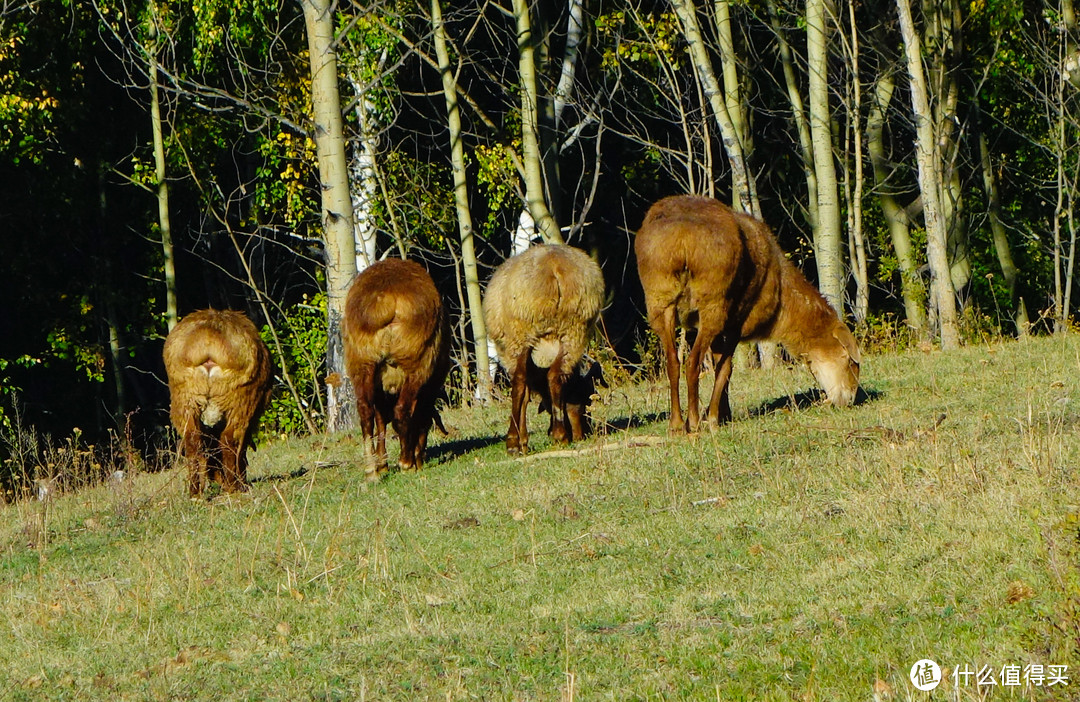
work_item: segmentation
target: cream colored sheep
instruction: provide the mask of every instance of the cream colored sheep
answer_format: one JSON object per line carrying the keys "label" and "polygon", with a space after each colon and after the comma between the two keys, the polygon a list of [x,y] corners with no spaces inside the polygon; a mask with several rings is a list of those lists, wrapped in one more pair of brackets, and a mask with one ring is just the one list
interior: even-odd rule
{"label": "cream colored sheep", "polygon": [[[576,370],[602,309],[605,287],[601,269],[587,254],[571,246],[540,244],[506,260],[496,271],[487,286],[484,303],[484,315],[489,337],[494,341],[501,362],[512,376],[511,417],[506,442],[508,453],[525,453],[528,448],[526,413],[530,390],[538,394],[551,412],[551,436],[557,443],[581,439],[587,425],[584,413],[589,399],[584,391],[593,385],[588,373],[581,376],[584,380],[567,390],[567,381],[578,376]],[[573,392],[579,384],[582,392]]]}

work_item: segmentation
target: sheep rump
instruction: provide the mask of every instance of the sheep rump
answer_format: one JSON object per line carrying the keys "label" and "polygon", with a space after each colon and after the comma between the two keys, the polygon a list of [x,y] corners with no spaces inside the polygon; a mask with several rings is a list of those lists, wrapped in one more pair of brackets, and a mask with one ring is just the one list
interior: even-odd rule
{"label": "sheep rump", "polygon": [[208,481],[218,481],[226,492],[247,490],[247,450],[250,446],[255,426],[267,403],[270,393],[270,355],[254,324],[242,312],[207,309],[194,312],[184,317],[167,337],[163,352],[170,390],[170,416],[181,437],[180,458],[188,467],[189,493],[192,497],[200,495]]}

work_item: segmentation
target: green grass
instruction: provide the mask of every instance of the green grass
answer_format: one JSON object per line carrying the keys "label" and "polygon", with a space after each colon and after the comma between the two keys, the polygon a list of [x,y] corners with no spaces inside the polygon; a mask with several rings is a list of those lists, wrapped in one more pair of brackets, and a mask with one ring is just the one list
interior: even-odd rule
{"label": "green grass", "polygon": [[1072,699],[1080,688],[1080,475],[1080,336],[970,347],[951,354],[910,353],[868,357],[862,375],[869,398],[854,408],[774,409],[812,387],[806,370],[736,371],[731,390],[735,421],[711,434],[666,438],[666,386],[661,382],[608,389],[594,415],[610,424],[608,433],[585,442],[581,456],[547,456],[546,419],[530,415],[535,453],[526,460],[508,459],[502,446],[508,407],[446,411],[453,436],[435,437],[425,471],[365,483],[355,437],[317,437],[265,446],[253,456],[251,493],[189,502],[183,478],[174,470],[3,509],[0,527],[0,699],[626,700],[643,699],[867,700],[878,699],[980,699],[976,686],[919,693],[906,679],[912,663],[924,657],[948,665],[1069,664],[1070,688],[996,691],[995,699]]}

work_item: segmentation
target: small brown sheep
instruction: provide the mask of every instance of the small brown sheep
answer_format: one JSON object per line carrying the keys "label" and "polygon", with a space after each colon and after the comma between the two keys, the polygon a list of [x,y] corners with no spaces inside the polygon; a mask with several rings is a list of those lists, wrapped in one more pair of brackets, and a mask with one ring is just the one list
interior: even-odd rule
{"label": "small brown sheep", "polygon": [[366,467],[369,478],[375,479],[388,468],[385,444],[387,421],[391,422],[401,444],[399,468],[416,471],[422,467],[430,427],[439,420],[435,404],[443,393],[443,385],[449,369],[449,326],[440,296],[430,275],[417,263],[399,259],[388,259],[369,266],[356,277],[347,294],[344,326],[346,370],[354,388],[366,455],[371,463]]}
{"label": "small brown sheep", "polygon": [[566,245],[538,245],[510,258],[500,265],[489,282],[484,301],[484,315],[488,333],[495,345],[501,362],[511,374],[511,417],[506,443],[508,453],[526,453],[528,448],[526,412],[530,391],[537,393],[551,414],[550,436],[558,443],[583,439],[588,424],[586,409],[592,392],[593,374],[576,372],[602,308],[605,289],[603,275],[598,265],[584,252]]}
{"label": "small brown sheep", "polygon": [[696,431],[699,423],[698,382],[704,351],[711,350],[716,376],[706,420],[713,425],[731,420],[728,387],[735,347],[742,340],[777,340],[793,355],[805,360],[833,405],[846,406],[854,400],[858,387],[860,351],[852,334],[823,297],[786,258],[765,224],[708,197],[675,196],[660,200],[651,207],[635,239],[638,269],[646,298],[648,321],[665,348],[671,403],[669,430],[676,433],[684,430],[679,400],[680,365],[676,349],[676,325],[698,330],[687,360],[688,414],[685,430]]}
{"label": "small brown sheep", "polygon": [[254,324],[242,312],[205,309],[186,315],[167,336],[163,356],[170,386],[172,422],[181,435],[180,457],[187,464],[190,496],[200,496],[207,481],[219,481],[226,493],[247,490],[247,456],[256,424],[269,398],[271,369],[270,355]]}

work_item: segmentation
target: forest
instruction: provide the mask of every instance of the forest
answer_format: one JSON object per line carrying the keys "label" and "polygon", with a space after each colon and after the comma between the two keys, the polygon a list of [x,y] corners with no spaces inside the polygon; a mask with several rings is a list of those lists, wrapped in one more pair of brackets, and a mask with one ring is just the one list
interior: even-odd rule
{"label": "forest", "polygon": [[566,242],[585,249],[601,264],[609,291],[598,348],[605,361],[633,373],[656,361],[632,254],[634,233],[651,202],[676,192],[710,195],[767,222],[791,258],[850,324],[865,347],[935,347],[946,351],[991,336],[1064,333],[1076,318],[1074,198],[1080,197],[1080,49],[1072,0],[805,0],[422,0],[3,0],[0,10],[0,451],[6,472],[33,451],[26,441],[75,439],[100,446],[121,436],[145,451],[168,444],[168,395],[161,358],[164,336],[183,314],[206,307],[239,309],[256,321],[275,358],[275,393],[261,428],[266,437],[348,428],[350,403],[339,388],[343,293],[358,270],[388,255],[418,260],[432,273],[451,312],[454,336],[450,402],[486,401],[494,372],[479,307],[484,286],[495,266],[533,241]]}

